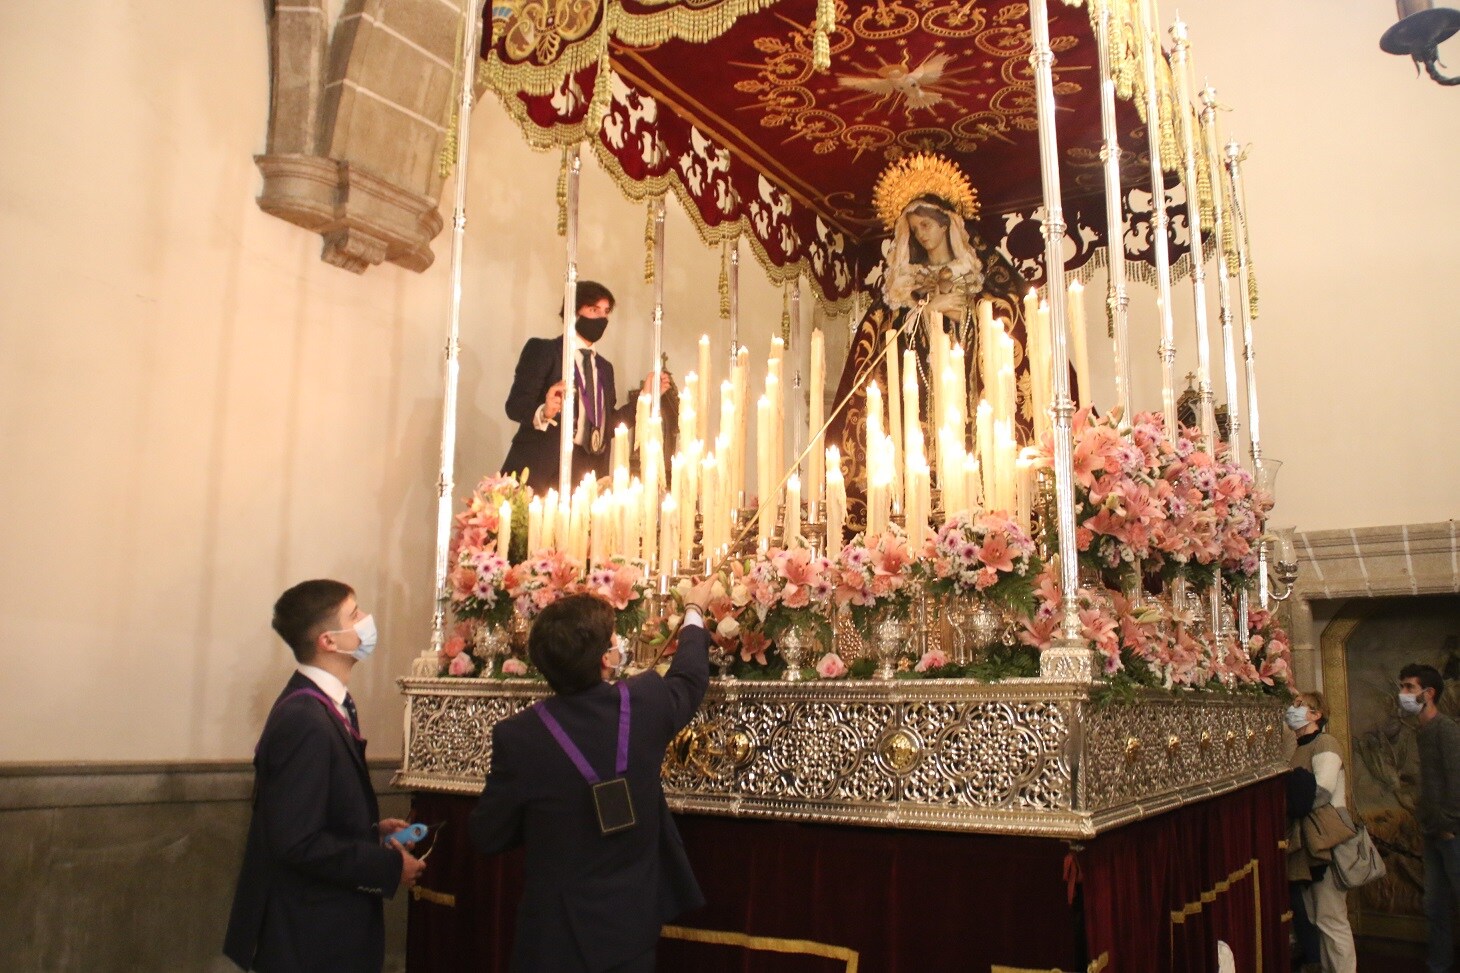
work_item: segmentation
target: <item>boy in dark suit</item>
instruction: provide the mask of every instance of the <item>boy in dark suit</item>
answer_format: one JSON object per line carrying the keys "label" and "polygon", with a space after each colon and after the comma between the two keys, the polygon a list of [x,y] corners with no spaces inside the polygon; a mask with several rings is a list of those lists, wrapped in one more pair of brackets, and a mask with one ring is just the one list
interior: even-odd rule
{"label": "boy in dark suit", "polygon": [[711,585],[704,581],[689,594],[677,652],[666,676],[652,670],[610,686],[604,679],[623,659],[612,643],[614,611],[605,601],[589,595],[569,596],[542,610],[529,635],[529,654],[556,694],[494,727],[490,773],[470,824],[472,841],[484,855],[525,844],[525,889],[518,911],[512,968],[517,973],[645,973],[654,969],[654,952],[663,922],[704,903],[661,789],[660,770],[668,743],[696,712],[708,686],[707,643],[702,611]]}
{"label": "boy in dark suit", "polygon": [[294,652],[300,666],[274,704],[256,747],[254,809],[223,952],[240,967],[268,973],[380,973],[384,960],[383,899],[414,883],[425,865],[397,843],[384,846],[380,840],[408,824],[400,819],[378,819],[378,803],[369,778],[356,710],[346,688],[352,668],[372,652],[377,641],[374,619],[361,611],[352,588],[334,580],[305,581],[282,594],[274,608],[273,627]]}
{"label": "boy in dark suit", "polygon": [[[609,448],[615,427],[620,423],[634,426],[636,402],[617,407],[613,364],[594,349],[606,330],[615,302],[612,293],[600,283],[585,280],[578,283],[575,294],[576,314],[573,333],[574,353],[574,377],[577,393],[574,420],[573,483],[590,471],[600,477],[608,474]],[[527,481],[538,495],[559,485],[560,434],[558,424],[566,389],[563,380],[563,337],[528,339],[521,352],[506,405],[507,416],[520,425],[501,467],[502,474],[528,472]],[[661,374],[661,394],[671,387],[667,371]],[[640,391],[647,393],[652,389],[653,373],[649,373]]]}

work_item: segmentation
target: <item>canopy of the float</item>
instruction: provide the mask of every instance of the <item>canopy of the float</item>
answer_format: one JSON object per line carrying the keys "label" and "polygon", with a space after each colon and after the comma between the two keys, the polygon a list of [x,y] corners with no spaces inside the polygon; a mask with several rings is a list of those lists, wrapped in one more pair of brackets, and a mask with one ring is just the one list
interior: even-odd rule
{"label": "canopy of the float", "polygon": [[[530,143],[541,148],[587,145],[630,199],[675,194],[709,245],[742,237],[774,281],[806,276],[828,306],[842,306],[880,259],[885,232],[872,207],[872,188],[885,165],[909,153],[934,151],[955,161],[980,192],[979,234],[1001,248],[1027,280],[1043,280],[1044,247],[1037,213],[1042,196],[1028,4],[1016,1],[834,3],[823,0],[500,0],[486,9],[480,80],[496,91]],[[1050,12],[1066,237],[1066,272],[1102,265],[1107,237],[1103,183],[1099,56],[1090,18],[1101,0],[1086,5],[1052,5]],[[1126,252],[1137,278],[1153,262],[1150,171],[1136,0],[1112,0],[1111,72],[1116,85]],[[1164,169],[1177,169],[1169,65],[1157,58]],[[1181,188],[1169,198],[1171,259],[1178,268],[1187,240]],[[818,46],[829,67],[818,70]]]}

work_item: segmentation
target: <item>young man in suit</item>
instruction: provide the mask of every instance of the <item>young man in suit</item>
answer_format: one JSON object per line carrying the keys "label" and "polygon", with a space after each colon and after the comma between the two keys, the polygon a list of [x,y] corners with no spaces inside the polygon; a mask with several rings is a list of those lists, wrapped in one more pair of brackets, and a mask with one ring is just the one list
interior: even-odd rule
{"label": "young man in suit", "polygon": [[655,948],[663,922],[704,903],[661,789],[660,770],[669,741],[691,720],[708,687],[707,643],[702,608],[710,595],[709,581],[689,593],[677,654],[664,677],[652,670],[610,686],[605,677],[622,663],[621,650],[613,647],[613,608],[593,595],[568,596],[541,611],[529,635],[529,654],[556,694],[495,726],[489,776],[469,825],[476,849],[487,855],[525,845],[525,889],[518,909],[512,968],[517,973],[646,973],[653,970]]}
{"label": "young man in suit", "polygon": [[[574,419],[573,482],[591,470],[597,476],[607,475],[613,431],[620,422],[633,426],[637,403],[617,407],[614,365],[595,350],[607,327],[615,303],[613,295],[603,284],[580,280],[575,291],[576,315],[573,333],[575,380],[577,399]],[[504,473],[528,473],[527,483],[539,494],[559,485],[560,432],[557,423],[563,407],[565,388],[563,380],[562,337],[528,339],[521,352],[506,405],[506,414],[520,425],[500,470]],[[661,394],[670,388],[668,372],[661,372]],[[652,371],[640,389],[647,394],[653,387]]]}
{"label": "young man in suit", "polygon": [[380,820],[354,704],[346,688],[353,667],[370,655],[377,641],[374,619],[361,611],[352,588],[338,581],[312,580],[290,588],[275,603],[272,626],[293,651],[299,666],[270,711],[255,752],[254,808],[223,952],[242,969],[271,973],[380,973],[384,960],[383,899],[414,883],[425,865],[394,841],[385,846],[381,840],[409,823],[399,819]]}

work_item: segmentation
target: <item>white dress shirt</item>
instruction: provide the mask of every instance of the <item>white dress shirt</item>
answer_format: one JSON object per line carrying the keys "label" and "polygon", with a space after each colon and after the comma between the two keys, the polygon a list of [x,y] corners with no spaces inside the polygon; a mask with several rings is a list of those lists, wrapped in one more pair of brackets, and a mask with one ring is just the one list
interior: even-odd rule
{"label": "white dress shirt", "polygon": [[348,692],[346,686],[338,677],[327,671],[317,667],[301,663],[297,668],[298,672],[316,684],[323,693],[330,699],[338,713],[349,723],[349,716],[344,704]]}

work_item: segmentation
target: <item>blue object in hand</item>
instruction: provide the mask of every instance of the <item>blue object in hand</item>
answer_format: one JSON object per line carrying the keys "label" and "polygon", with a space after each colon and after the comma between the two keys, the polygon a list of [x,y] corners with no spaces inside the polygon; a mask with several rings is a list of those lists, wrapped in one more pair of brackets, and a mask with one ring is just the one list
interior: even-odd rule
{"label": "blue object in hand", "polygon": [[387,842],[392,840],[404,845],[424,840],[428,832],[427,824],[417,822],[397,831],[388,837]]}

